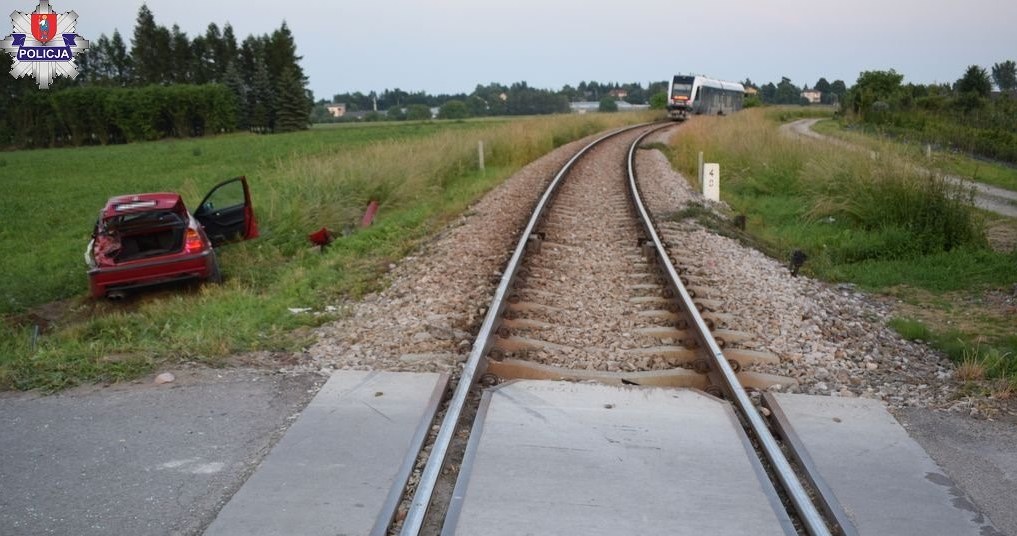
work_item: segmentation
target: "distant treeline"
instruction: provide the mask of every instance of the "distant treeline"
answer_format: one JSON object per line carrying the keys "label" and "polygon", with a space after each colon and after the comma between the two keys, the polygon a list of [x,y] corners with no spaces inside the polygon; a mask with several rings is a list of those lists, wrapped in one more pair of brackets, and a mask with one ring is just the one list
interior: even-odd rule
{"label": "distant treeline", "polygon": [[[780,82],[776,84],[772,82],[758,86],[749,79],[744,80],[743,85],[747,88],[752,88],[758,91],[756,98],[759,103],[766,104],[789,105],[807,105],[811,104],[801,93],[810,90],[808,83],[799,88],[787,77],[782,77]],[[836,104],[843,98],[847,91],[845,81],[837,80],[831,83],[825,77],[821,77],[811,89],[820,93],[820,104]]]}
{"label": "distant treeline", "polygon": [[367,120],[392,119],[399,120],[418,115],[409,111],[417,111],[421,107],[442,109],[438,116],[444,118],[551,114],[570,112],[569,103],[576,101],[599,101],[604,98],[611,97],[633,104],[646,104],[652,94],[666,92],[667,82],[650,82],[646,89],[638,82],[628,83],[584,81],[575,86],[567,85],[558,91],[530,87],[526,81],[520,81],[507,85],[496,83],[477,85],[472,93],[444,94],[431,95],[423,91],[410,93],[397,88],[379,93],[371,92],[366,93],[358,92],[335,94],[330,102],[323,99],[317,102],[312,113],[312,122],[337,122],[345,119],[332,117],[327,110],[327,105],[334,103],[346,104],[346,111]]}
{"label": "distant treeline", "polygon": [[[110,39],[105,34],[91,41],[89,49],[75,59],[80,74],[73,81],[59,76],[48,91],[39,91],[33,79],[0,76],[0,92],[13,98],[0,100],[0,145],[32,147],[117,143],[172,137],[201,136],[240,129],[263,133],[307,129],[313,102],[292,35],[285,22],[270,35],[249,36],[239,45],[229,23],[221,30],[212,22],[204,34],[191,39],[175,25],[170,29],[156,24],[153,13],[143,4],[138,13],[130,49],[117,30]],[[0,54],[0,73],[9,71],[13,62],[7,53]]]}
{"label": "distant treeline", "polygon": [[[904,75],[892,70],[863,72],[840,105],[847,121],[891,135],[923,143],[930,143],[986,157],[1017,164],[1017,63],[1011,60],[993,65],[991,79],[988,70],[977,65],[970,66],[954,84],[903,84]],[[1000,91],[993,93],[993,81]]]}

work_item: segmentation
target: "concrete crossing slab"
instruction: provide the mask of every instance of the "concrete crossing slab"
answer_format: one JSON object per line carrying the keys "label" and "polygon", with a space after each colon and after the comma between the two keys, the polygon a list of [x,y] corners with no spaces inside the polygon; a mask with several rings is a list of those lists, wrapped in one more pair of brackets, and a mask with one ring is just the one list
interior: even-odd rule
{"label": "concrete crossing slab", "polygon": [[448,381],[448,375],[381,372],[341,371],[333,375],[250,478],[223,508],[204,534],[211,536],[238,535],[351,535],[384,534],[392,517],[420,446],[423,442]]}
{"label": "concrete crossing slab", "polygon": [[484,394],[442,534],[487,535],[556,534],[782,535],[796,534],[729,404],[695,390],[525,380],[506,383]]}
{"label": "concrete crossing slab", "polygon": [[783,436],[789,441],[804,446],[807,452],[804,462],[818,472],[817,487],[827,489],[835,498],[834,515],[844,518],[851,524],[845,532],[862,536],[1000,535],[955,484],[909,435],[879,401],[867,399],[768,393],[765,399]]}

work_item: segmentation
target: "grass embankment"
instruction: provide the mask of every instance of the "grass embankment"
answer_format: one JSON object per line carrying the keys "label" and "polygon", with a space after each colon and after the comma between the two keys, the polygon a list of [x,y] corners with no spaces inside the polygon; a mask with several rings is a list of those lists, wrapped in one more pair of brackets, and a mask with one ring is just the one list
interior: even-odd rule
{"label": "grass embankment", "polygon": [[681,130],[670,153],[673,163],[688,176],[694,177],[698,151],[705,151],[706,160],[721,163],[723,198],[734,210],[747,216],[747,229],[762,247],[778,258],[786,258],[792,250],[799,249],[809,256],[803,271],[832,282],[852,282],[868,290],[899,296],[916,315],[892,323],[904,336],[928,341],[977,372],[969,376],[1001,379],[998,392],[1011,392],[1017,384],[1017,337],[1013,315],[1004,302],[993,308],[984,307],[985,299],[1011,294],[1017,279],[1017,252],[995,252],[987,246],[983,217],[969,206],[971,192],[920,169],[915,155],[890,144],[882,145],[878,158],[825,143],[776,134],[778,119],[796,116],[786,110],[749,110],[727,118],[699,118]]}
{"label": "grass embankment", "polygon": [[[116,381],[142,374],[166,359],[215,363],[234,353],[253,350],[290,350],[306,342],[306,326],[325,322],[330,316],[293,315],[288,307],[319,309],[344,297],[356,297],[377,287],[389,263],[409,253],[420,241],[462,212],[470,203],[518,169],[561,144],[607,128],[648,119],[638,114],[596,114],[492,121],[345,126],[276,136],[232,135],[209,139],[1,154],[6,192],[0,199],[0,256],[4,266],[0,286],[0,314],[0,389],[60,388],[86,381]],[[128,304],[94,302],[84,297],[87,287],[82,255],[98,210],[109,196],[129,192],[180,191],[191,208],[216,181],[244,173],[249,177],[262,238],[220,249],[220,258],[227,281],[224,285],[150,295]],[[380,215],[374,225],[338,240],[321,254],[311,249],[305,235],[325,225],[336,231],[353,228],[371,199],[380,201]],[[55,299],[62,316],[32,345],[32,335],[42,310]],[[486,173],[477,172],[477,141],[484,140]]]}
{"label": "grass embankment", "polygon": [[888,145],[894,145],[896,151],[900,151],[921,165],[963,178],[992,185],[1011,190],[1017,191],[1017,166],[1010,164],[975,158],[959,152],[934,149],[927,154],[925,144],[910,141],[904,138],[890,137],[877,130],[870,131],[854,128],[842,121],[834,120],[822,120],[812,128],[819,133],[838,138],[874,151],[880,151]]}

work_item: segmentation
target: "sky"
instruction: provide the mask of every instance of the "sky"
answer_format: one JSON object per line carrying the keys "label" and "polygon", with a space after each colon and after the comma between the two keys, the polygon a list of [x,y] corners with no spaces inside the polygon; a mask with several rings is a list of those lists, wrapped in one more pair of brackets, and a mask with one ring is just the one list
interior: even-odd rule
{"label": "sky", "polygon": [[[437,93],[471,92],[478,83],[526,81],[531,87],[555,89],[582,81],[649,83],[668,79],[675,73],[694,73],[731,81],[778,82],[784,75],[797,85],[813,86],[820,77],[853,84],[861,71],[896,69],[909,83],[954,82],[972,63],[988,68],[994,63],[1017,58],[1017,0],[854,0],[847,2],[780,0],[730,0],[726,2],[675,0],[629,0],[618,2],[573,2],[561,0],[432,0],[257,2],[234,0],[147,0],[158,24],[169,27],[176,22],[189,37],[202,33],[210,22],[231,23],[238,38],[272,32],[284,19],[293,32],[315,99],[328,98],[337,93],[391,89]],[[75,10],[79,15],[76,33],[90,40],[118,29],[129,41],[140,0],[50,0],[56,12]],[[35,0],[15,0],[14,10],[33,11]]]}

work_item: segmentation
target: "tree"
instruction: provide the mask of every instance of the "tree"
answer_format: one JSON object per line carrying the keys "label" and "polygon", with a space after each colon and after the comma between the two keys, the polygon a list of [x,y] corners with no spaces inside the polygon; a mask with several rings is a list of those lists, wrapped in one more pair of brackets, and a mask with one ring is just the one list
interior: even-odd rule
{"label": "tree", "polygon": [[253,131],[261,133],[271,132],[274,125],[275,113],[275,95],[265,62],[259,58],[256,62],[255,73],[249,96],[250,126]]}
{"label": "tree", "polygon": [[137,16],[132,43],[131,54],[135,78],[139,85],[158,84],[167,81],[172,72],[171,47],[171,34],[166,28],[156,25],[153,14],[146,4],[142,4]]}
{"label": "tree", "polygon": [[598,111],[603,112],[618,112],[618,107],[617,103],[614,98],[610,97],[605,97],[599,101]]}
{"label": "tree", "polygon": [[[887,71],[865,71],[860,74],[855,85],[851,90],[850,103],[852,110],[856,113],[867,114],[876,102],[882,102],[879,108],[886,108],[892,103],[896,101],[901,92],[901,84],[904,76],[891,69]],[[848,106],[847,101],[842,101],[842,106]]]}
{"label": "tree", "polygon": [[111,71],[111,76],[113,81],[116,85],[123,86],[128,85],[132,77],[132,60],[127,51],[126,46],[119,31],[114,30],[107,52],[107,57]]}
{"label": "tree", "polygon": [[992,77],[1000,91],[1010,91],[1017,90],[1017,64],[1012,60],[1008,60],[1004,62],[994,64],[992,68]]}
{"label": "tree", "polygon": [[240,129],[245,129],[249,128],[248,90],[236,66],[237,62],[235,61],[227,65],[224,77],[224,85],[230,90],[233,95],[237,112],[237,123],[236,127]]}
{"label": "tree", "polygon": [[391,120],[402,121],[408,119],[402,107],[394,105],[389,107],[386,113],[387,118]]}
{"label": "tree", "polygon": [[821,77],[816,83],[814,87],[815,90],[825,94],[831,92],[831,84],[824,78],[826,77]]}
{"label": "tree", "polygon": [[178,25],[172,25],[170,44],[171,54],[170,64],[171,70],[165,77],[169,81],[182,84],[187,83],[194,82],[192,75],[192,59],[194,56],[191,49],[191,44],[186,34],[181,31]]}
{"label": "tree", "polygon": [[974,93],[981,97],[988,97],[991,92],[991,82],[988,74],[984,68],[976,65],[970,65],[967,69],[962,77],[956,82],[956,91],[961,94],[970,93]]}
{"label": "tree", "polygon": [[667,103],[667,96],[666,92],[657,92],[651,96],[650,101],[650,109],[661,110],[665,108]]}
{"label": "tree", "polygon": [[438,114],[438,119],[465,119],[470,115],[467,107],[463,101],[455,100],[450,100],[440,107]]}
{"label": "tree", "polygon": [[801,95],[801,89],[794,85],[789,78],[783,76],[781,81],[776,87],[775,103],[780,104],[800,104],[802,98]]}
{"label": "tree", "polygon": [[845,82],[842,80],[835,80],[830,86],[830,91],[838,97],[838,100],[842,100],[847,92],[847,88]]}
{"label": "tree", "polygon": [[903,79],[903,75],[898,73],[891,68],[889,71],[866,71],[861,73],[856,83],[855,89],[860,89],[869,93],[877,100],[889,101],[899,93]]}
{"label": "tree", "polygon": [[430,108],[424,104],[411,104],[406,107],[406,118],[409,120],[430,120],[432,116]]}
{"label": "tree", "polygon": [[487,102],[479,96],[475,95],[468,98],[465,102],[470,116],[475,117],[481,117],[487,115]]}
{"label": "tree", "polygon": [[291,132],[308,128],[310,111],[303,86],[292,67],[287,66],[279,76],[275,93],[277,97],[274,132]]}

